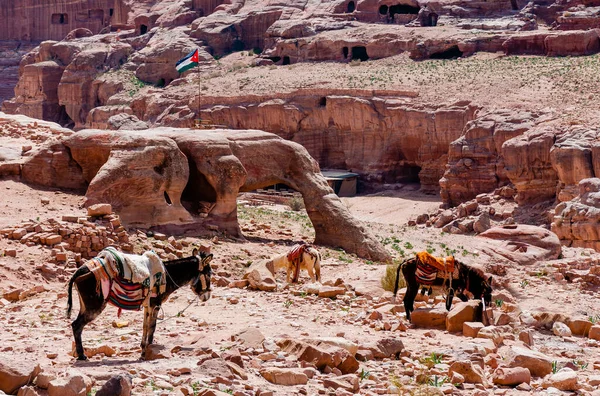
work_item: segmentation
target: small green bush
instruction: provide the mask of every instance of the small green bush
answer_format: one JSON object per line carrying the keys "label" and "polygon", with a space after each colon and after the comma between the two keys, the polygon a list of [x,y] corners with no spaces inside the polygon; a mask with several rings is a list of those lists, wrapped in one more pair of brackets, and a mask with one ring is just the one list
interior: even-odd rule
{"label": "small green bush", "polygon": [[[386,271],[384,275],[381,280],[381,284],[384,290],[393,292],[394,288],[396,273],[397,269],[400,264],[398,261],[397,263],[391,264],[386,267]],[[402,288],[406,286],[406,284],[401,272],[399,273],[400,278],[398,284],[398,289]]]}
{"label": "small green bush", "polygon": [[293,211],[300,211],[305,208],[304,202],[302,198],[298,197],[294,197],[289,200],[288,204]]}

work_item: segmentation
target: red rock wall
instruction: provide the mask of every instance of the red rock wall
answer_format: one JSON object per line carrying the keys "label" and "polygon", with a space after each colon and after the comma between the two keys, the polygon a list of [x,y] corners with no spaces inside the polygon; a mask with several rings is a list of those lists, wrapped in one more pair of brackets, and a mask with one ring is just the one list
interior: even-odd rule
{"label": "red rock wall", "polygon": [[[390,97],[361,96],[361,92],[354,92],[354,96],[344,95],[311,95],[299,93],[292,98],[254,98],[253,103],[245,102],[203,106],[200,110],[201,118],[211,123],[230,127],[265,130],[294,141],[304,146],[323,168],[334,168],[349,169],[362,175],[362,180],[367,183],[393,183],[411,181],[420,181],[423,190],[433,192],[439,190],[439,180],[443,175],[450,143],[460,136],[467,122],[473,118],[475,108],[467,104],[451,106],[433,106],[411,105],[410,100]],[[203,98],[211,103],[219,103],[218,98]],[[137,114],[142,118],[148,118],[149,114]]]}
{"label": "red rock wall", "polygon": [[127,9],[120,0],[89,0],[85,1],[61,0],[22,0],[20,1],[6,1],[0,2],[0,40],[19,40],[26,41],[61,40],[72,30],[79,28],[88,28],[95,34],[110,24],[127,23]]}

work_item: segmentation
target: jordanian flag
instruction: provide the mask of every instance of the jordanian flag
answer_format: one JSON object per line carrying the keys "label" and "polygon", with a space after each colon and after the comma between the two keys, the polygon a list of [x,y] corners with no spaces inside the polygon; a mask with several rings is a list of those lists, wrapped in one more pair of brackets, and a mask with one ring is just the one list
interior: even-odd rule
{"label": "jordanian flag", "polygon": [[198,65],[199,61],[199,53],[198,49],[196,49],[183,58],[179,60],[176,64],[176,68],[179,73],[182,73],[193,68]]}

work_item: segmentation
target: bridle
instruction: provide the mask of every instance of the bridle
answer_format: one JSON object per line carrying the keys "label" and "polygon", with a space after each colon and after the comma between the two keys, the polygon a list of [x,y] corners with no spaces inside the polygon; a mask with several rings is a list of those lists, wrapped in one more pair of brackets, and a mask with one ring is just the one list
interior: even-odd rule
{"label": "bridle", "polygon": [[191,285],[192,288],[195,288],[198,283],[200,283],[202,287],[201,292],[205,293],[210,291],[210,286],[209,282],[212,270],[211,271],[210,262],[212,259],[212,254],[204,258],[200,256],[196,256],[199,261],[199,273],[197,277],[193,281]]}

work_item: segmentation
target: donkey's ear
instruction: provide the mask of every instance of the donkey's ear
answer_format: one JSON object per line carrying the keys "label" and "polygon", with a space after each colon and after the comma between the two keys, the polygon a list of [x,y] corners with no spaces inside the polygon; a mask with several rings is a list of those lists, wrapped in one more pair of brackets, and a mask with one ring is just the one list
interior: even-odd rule
{"label": "donkey's ear", "polygon": [[197,256],[198,254],[198,249],[196,248],[194,248],[192,254],[193,256]]}
{"label": "donkey's ear", "polygon": [[487,282],[491,287],[492,283],[492,276],[490,276],[487,281]]}
{"label": "donkey's ear", "polygon": [[213,258],[213,254],[208,254],[202,261],[204,265],[206,265],[210,263]]}

